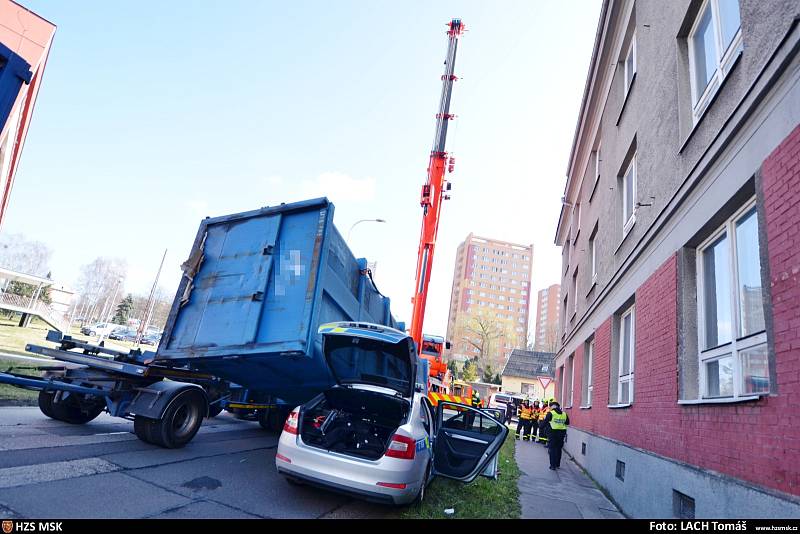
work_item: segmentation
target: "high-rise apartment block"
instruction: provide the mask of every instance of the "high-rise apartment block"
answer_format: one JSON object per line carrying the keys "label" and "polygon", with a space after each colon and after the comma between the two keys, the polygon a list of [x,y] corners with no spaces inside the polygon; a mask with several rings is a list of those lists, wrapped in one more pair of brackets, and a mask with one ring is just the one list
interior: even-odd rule
{"label": "high-rise apartment block", "polygon": [[[484,353],[490,357],[492,366],[498,373],[513,349],[525,346],[529,315],[530,285],[532,270],[533,245],[522,245],[476,236],[470,233],[457,250],[448,323],[447,338],[452,344],[449,357],[461,360],[471,359]],[[482,317],[479,323],[475,321],[478,316]]]}
{"label": "high-rise apartment block", "polygon": [[559,335],[558,324],[560,313],[560,302],[561,286],[558,284],[553,284],[547,288],[543,289],[538,292],[537,300],[534,351],[555,352],[558,346]]}

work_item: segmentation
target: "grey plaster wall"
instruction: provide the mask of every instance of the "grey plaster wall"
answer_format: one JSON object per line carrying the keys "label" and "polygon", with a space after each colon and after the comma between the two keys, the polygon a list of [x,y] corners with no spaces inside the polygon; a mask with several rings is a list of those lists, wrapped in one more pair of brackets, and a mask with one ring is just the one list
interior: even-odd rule
{"label": "grey plaster wall", "polygon": [[[606,99],[596,93],[590,101],[589,112],[599,110],[599,137],[601,144],[600,180],[595,186],[595,167],[590,154],[598,142],[588,134],[576,150],[578,160],[583,153],[588,160],[579,192],[575,198],[581,205],[581,231],[570,236],[569,265],[562,270],[562,294],[572,293],[572,277],[577,267],[579,284],[577,312],[572,318],[574,295],[569,294],[567,321],[562,331],[559,361],[589,335],[609,315],[585,317],[612,290],[619,294],[624,272],[631,269],[631,256],[640,256],[650,228],[690,180],[715,181],[719,176],[699,170],[711,147],[732,142],[739,131],[725,127],[759,74],[773,54],[800,12],[800,3],[795,0],[740,0],[743,52],[700,121],[695,125],[692,120],[685,35],[700,5],[699,0],[628,0],[611,4],[611,34],[607,35],[600,67],[614,72]],[[635,140],[637,155],[637,201],[648,205],[636,209],[636,223],[623,240],[621,199],[619,176],[624,171],[623,164]],[[628,95],[624,97],[624,57],[628,32],[635,28],[637,50],[637,73]],[[755,174],[763,158],[751,154],[748,168],[736,170],[742,175],[727,174],[731,194]],[[597,251],[597,285],[590,286],[589,238],[595,225],[599,228],[595,240]],[[616,295],[610,306],[614,310],[635,291],[635,285],[627,295]],[[673,254],[687,243],[683,241],[668,252]],[[690,236],[707,221],[698,220]],[[572,180],[578,183],[582,177],[575,175]],[[618,47],[612,46],[616,35]],[[663,261],[669,254],[659,254]]]}
{"label": "grey plaster wall", "polygon": [[[800,518],[800,501],[795,497],[750,486],[725,476],[706,471],[572,428],[568,432],[568,438],[565,449],[611,497],[627,516],[635,518],[675,518],[673,511],[673,490],[695,499],[695,518],[725,518],[729,519],[748,518]],[[624,481],[615,476],[617,459],[625,463]],[[586,446],[586,455],[581,453],[584,442]]]}

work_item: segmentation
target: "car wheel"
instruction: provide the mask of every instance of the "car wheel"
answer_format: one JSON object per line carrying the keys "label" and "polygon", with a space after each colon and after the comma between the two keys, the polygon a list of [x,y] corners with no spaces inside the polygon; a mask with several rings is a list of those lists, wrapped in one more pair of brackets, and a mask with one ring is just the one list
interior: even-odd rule
{"label": "car wheel", "polygon": [[424,500],[426,489],[429,484],[430,475],[431,469],[431,465],[430,460],[426,466],[425,475],[422,484],[418,493],[414,501],[415,504],[422,504]]}

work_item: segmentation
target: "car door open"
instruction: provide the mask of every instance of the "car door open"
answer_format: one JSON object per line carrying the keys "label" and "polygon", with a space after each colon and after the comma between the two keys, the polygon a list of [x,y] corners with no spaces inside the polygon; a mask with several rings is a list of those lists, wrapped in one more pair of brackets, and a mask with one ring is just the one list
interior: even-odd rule
{"label": "car door open", "polygon": [[463,404],[440,401],[436,411],[436,438],[434,444],[434,468],[435,474],[467,482],[471,482],[482,472],[497,455],[508,433],[508,429],[500,422],[484,411]]}

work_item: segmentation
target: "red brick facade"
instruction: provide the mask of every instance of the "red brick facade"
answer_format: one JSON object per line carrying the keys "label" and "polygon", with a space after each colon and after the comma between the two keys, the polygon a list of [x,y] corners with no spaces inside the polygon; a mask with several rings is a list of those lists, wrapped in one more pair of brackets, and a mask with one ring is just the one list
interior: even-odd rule
{"label": "red brick facade", "polygon": [[762,167],[762,185],[771,286],[772,314],[777,381],[773,388],[775,394],[755,402],[723,405],[678,405],[678,285],[677,254],[670,257],[636,292],[636,334],[634,403],[629,408],[608,409],[612,330],[612,319],[608,318],[595,332],[594,389],[591,409],[581,411],[582,391],[583,346],[575,352],[574,404],[569,411],[572,426],[677,460],[791,494],[800,495],[800,126],[767,158]]}

